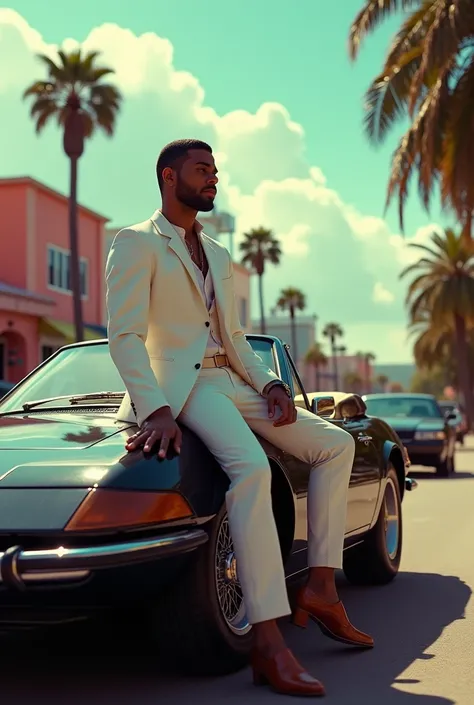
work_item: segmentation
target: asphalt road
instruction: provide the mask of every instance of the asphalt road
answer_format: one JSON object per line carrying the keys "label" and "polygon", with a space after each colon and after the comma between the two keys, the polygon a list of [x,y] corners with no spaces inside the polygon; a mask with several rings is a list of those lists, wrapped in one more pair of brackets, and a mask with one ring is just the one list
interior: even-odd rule
{"label": "asphalt road", "polygon": [[[342,577],[340,590],[350,616],[356,624],[374,635],[377,647],[372,651],[358,653],[341,647],[325,639],[314,626],[303,632],[285,623],[284,630],[299,659],[327,685],[327,698],[317,701],[343,705],[474,705],[474,618],[471,595],[474,578],[474,444],[472,440],[457,455],[457,475],[449,480],[438,480],[427,470],[412,473],[420,480],[417,491],[407,495],[404,505],[405,539],[401,573],[391,586],[375,589],[356,589],[345,584]],[[186,705],[258,704],[296,702],[293,698],[279,696],[251,685],[249,671],[218,679],[185,679],[161,672],[152,652],[145,661],[140,654],[140,645],[126,640],[111,643],[92,630],[72,630],[43,642],[26,635],[19,639],[3,638],[0,642],[0,698],[2,705],[32,704],[91,705],[110,702],[116,705]]]}

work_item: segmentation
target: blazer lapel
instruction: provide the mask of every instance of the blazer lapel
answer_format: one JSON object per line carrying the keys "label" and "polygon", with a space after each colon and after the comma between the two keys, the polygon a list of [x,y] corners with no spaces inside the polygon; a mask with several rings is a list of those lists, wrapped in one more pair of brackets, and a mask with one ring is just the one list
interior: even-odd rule
{"label": "blazer lapel", "polygon": [[202,244],[207,260],[210,274],[212,277],[216,305],[220,323],[221,325],[227,325],[226,316],[229,308],[226,304],[224,289],[222,285],[223,273],[220,267],[221,259],[219,249],[215,247],[211,239],[210,239],[202,232],[201,237]]}
{"label": "blazer lapel", "polygon": [[203,302],[202,292],[199,286],[193,262],[184,242],[177,232],[158,209],[151,219],[153,225],[156,232],[168,239],[168,247],[178,256],[195,286],[198,294]]}

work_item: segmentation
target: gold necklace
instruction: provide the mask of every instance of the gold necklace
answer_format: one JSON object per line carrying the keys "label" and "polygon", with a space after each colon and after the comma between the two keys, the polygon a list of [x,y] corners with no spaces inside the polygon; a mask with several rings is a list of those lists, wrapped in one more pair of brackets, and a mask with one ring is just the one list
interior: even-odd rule
{"label": "gold necklace", "polygon": [[[204,261],[202,245],[200,238],[195,232],[198,243],[199,255],[199,262],[197,266],[202,270],[203,268],[203,259]],[[190,257],[193,258],[194,254],[194,249],[192,245],[187,242],[186,238],[184,238],[186,246],[188,250]]]}

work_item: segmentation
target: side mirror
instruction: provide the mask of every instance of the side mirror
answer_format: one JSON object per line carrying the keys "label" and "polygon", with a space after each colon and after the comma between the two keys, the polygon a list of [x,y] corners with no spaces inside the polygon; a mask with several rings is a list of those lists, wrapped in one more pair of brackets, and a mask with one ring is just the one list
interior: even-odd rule
{"label": "side mirror", "polygon": [[451,411],[452,412],[447,412],[445,416],[446,420],[451,421],[453,421],[457,419],[457,415],[455,412]]}
{"label": "side mirror", "polygon": [[335,400],[333,396],[316,396],[312,398],[311,407],[311,411],[316,415],[323,417],[330,417],[334,413],[335,409]]}

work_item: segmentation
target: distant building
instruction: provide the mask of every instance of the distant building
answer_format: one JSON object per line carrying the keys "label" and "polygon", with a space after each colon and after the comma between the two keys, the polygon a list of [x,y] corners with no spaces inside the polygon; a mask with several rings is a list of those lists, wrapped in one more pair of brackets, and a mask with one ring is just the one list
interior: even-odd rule
{"label": "distant building", "polygon": [[[0,379],[14,382],[18,381],[61,346],[75,340],[70,275],[68,200],[66,196],[29,177],[0,178]],[[104,280],[102,268],[107,217],[79,205],[78,212],[81,286],[82,290],[84,329],[86,340],[104,336],[102,303],[104,296]]]}

